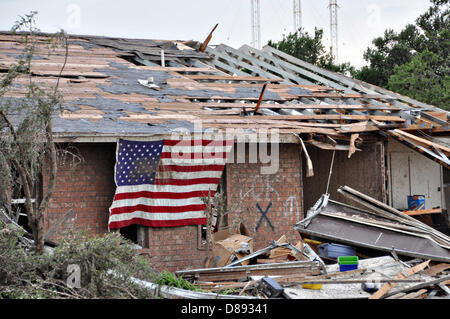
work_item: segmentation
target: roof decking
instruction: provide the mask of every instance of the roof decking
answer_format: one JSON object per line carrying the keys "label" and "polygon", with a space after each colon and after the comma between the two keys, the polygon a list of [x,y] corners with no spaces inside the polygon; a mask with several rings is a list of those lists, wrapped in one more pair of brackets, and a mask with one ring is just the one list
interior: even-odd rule
{"label": "roof decking", "polygon": [[[60,81],[60,89],[64,97],[65,112],[54,117],[54,132],[60,138],[110,138],[167,134],[180,127],[193,130],[195,123],[201,122],[203,128],[256,130],[262,128],[277,128],[286,141],[297,141],[291,133],[306,133],[336,136],[398,128],[404,130],[425,129],[429,132],[448,132],[448,113],[442,110],[394,93],[308,64],[269,47],[259,50],[244,46],[238,50],[222,45],[207,48],[204,54],[194,49],[198,42],[122,39],[86,36],[69,36],[69,56]],[[49,54],[44,44],[46,36],[41,35],[42,45],[35,54],[30,72],[42,83],[54,84],[64,60],[64,49],[57,49]],[[18,42],[20,36],[2,33],[0,37],[0,72],[7,71],[10,65],[16,62],[23,48]],[[26,79],[19,79],[9,97],[16,99],[24,96]],[[161,66],[161,50],[164,50],[165,67]],[[261,91],[266,82],[267,86],[261,99]],[[258,112],[253,113],[260,100]]]}

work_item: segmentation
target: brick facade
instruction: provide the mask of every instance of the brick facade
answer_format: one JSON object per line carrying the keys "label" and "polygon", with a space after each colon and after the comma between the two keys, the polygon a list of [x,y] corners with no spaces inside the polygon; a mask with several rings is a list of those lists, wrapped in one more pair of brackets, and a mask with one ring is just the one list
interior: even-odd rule
{"label": "brick facade", "polygon": [[254,249],[257,250],[266,247],[274,240],[278,239],[285,234],[291,242],[298,240],[299,236],[292,226],[303,217],[302,196],[302,168],[299,146],[294,144],[279,144],[279,151],[280,156],[278,172],[272,174],[261,174],[261,167],[269,164],[253,163],[236,163],[228,164],[226,170],[226,176],[228,207],[235,208],[228,220],[229,224],[243,222],[250,232],[254,242]]}
{"label": "brick facade", "polygon": [[[101,144],[87,143],[85,144],[78,144],[71,151],[81,157],[81,162],[68,155],[60,159],[54,191],[47,210],[44,222],[46,231],[50,230],[62,223],[50,239],[58,242],[65,230],[73,228],[86,230],[88,235],[101,235],[107,231],[107,226],[109,210],[115,191],[114,176],[115,144]],[[60,145],[59,148],[64,149],[67,145]],[[46,183],[44,178],[44,188]]]}
{"label": "brick facade", "polygon": [[[254,163],[231,163],[226,165],[225,178],[228,206],[236,209],[228,217],[228,224],[241,221],[246,225],[254,240],[254,248],[259,249],[267,246],[272,240],[276,240],[284,234],[292,240],[299,239],[292,226],[302,217],[302,179],[300,153],[297,145],[281,144],[279,168],[275,174],[265,175],[261,173],[261,167],[268,164]],[[89,235],[101,235],[106,233],[109,210],[115,191],[114,176],[115,144],[87,144],[77,144],[78,153],[84,161],[71,168],[69,159],[60,165],[55,190],[45,217],[46,231],[63,221],[57,232],[50,238],[57,242],[66,228],[86,229]],[[206,251],[199,238],[199,225],[167,228],[144,228],[143,252],[150,260],[157,270],[167,269],[171,271],[183,269],[204,267]],[[267,212],[267,216],[274,229],[262,216],[256,205],[257,203],[264,212],[271,201],[272,205]],[[73,214],[68,213],[72,210]]]}
{"label": "brick facade", "polygon": [[201,244],[201,238],[198,238],[200,226],[194,225],[192,226],[186,226],[162,228],[146,228],[147,236],[148,248],[143,250],[156,269],[160,271],[166,269],[170,271],[199,268],[203,268],[205,264],[206,250]]}

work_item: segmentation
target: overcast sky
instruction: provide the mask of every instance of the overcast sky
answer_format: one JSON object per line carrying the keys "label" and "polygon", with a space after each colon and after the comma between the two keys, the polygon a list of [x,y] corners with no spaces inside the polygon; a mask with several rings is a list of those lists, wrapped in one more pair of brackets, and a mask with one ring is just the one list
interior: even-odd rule
{"label": "overcast sky", "polygon": [[[194,40],[203,41],[216,23],[220,24],[214,33],[210,44],[224,43],[235,48],[251,43],[251,23],[250,0],[92,0],[0,0],[0,30],[9,30],[18,17],[32,11],[38,11],[37,26],[42,32],[53,32],[63,29],[72,34],[83,34],[138,38],[177,40]],[[391,28],[399,32],[407,23],[411,23],[430,6],[429,0],[338,0],[338,28],[339,62],[349,62],[358,67],[364,64],[363,53],[375,37],[382,35],[385,29]],[[261,8],[261,42],[264,46],[269,40],[280,41],[283,35],[292,32],[294,28],[293,17],[293,0],[260,0]],[[324,29],[324,44],[329,47],[329,0],[302,0],[302,27],[311,34],[315,27]]]}

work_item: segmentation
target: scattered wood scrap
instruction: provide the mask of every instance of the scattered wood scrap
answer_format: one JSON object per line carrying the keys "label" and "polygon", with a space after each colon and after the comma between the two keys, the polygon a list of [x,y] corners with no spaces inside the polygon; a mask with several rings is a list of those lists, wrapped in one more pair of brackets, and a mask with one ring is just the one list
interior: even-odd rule
{"label": "scattered wood scrap", "polygon": [[[176,271],[175,275],[191,282],[204,291],[211,293],[234,295],[238,297],[265,298],[293,298],[289,293],[279,294],[279,289],[299,289],[303,292],[307,291],[320,294],[322,290],[327,291],[328,287],[340,287],[344,290],[351,286],[358,299],[365,293],[368,299],[419,299],[428,298],[438,293],[447,295],[450,291],[445,284],[450,278],[447,271],[450,267],[447,263],[430,264],[431,260],[424,261],[419,259],[412,260],[410,265],[390,256],[373,258],[368,257],[361,260],[362,268],[344,271],[336,264],[329,265],[324,268],[321,260],[315,260],[309,243],[317,250],[318,242],[305,238],[293,245],[289,241],[283,234],[277,241],[273,241],[271,245],[255,252],[250,251],[240,257],[235,256],[234,260],[227,257],[228,263],[222,266]],[[231,245],[232,249],[226,255],[232,255],[233,249],[242,245],[238,244],[244,242],[251,243],[251,238],[240,234],[236,245]],[[380,264],[379,258],[384,258],[389,262],[387,267],[391,268],[394,264],[398,272],[383,273],[386,263]],[[229,232],[216,233],[216,243],[223,239],[237,238],[235,234],[230,236]],[[367,287],[376,287],[375,292],[371,292]],[[305,254],[306,248],[310,249],[309,254]]]}
{"label": "scattered wood scrap", "polygon": [[[424,270],[428,265],[431,261],[429,260],[427,261],[398,274],[394,279],[403,279],[409,276]],[[389,292],[395,285],[394,283],[388,283],[382,287],[369,298],[370,299],[379,299]]]}
{"label": "scattered wood scrap", "polygon": [[437,214],[442,213],[442,209],[438,208],[434,209],[430,209],[416,210],[412,210],[404,211],[402,212],[409,216],[421,215],[428,214]]}

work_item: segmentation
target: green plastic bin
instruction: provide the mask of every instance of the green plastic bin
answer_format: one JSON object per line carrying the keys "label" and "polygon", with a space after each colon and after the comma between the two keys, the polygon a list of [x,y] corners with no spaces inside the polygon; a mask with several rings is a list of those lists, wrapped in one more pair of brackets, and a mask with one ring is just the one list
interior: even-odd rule
{"label": "green plastic bin", "polygon": [[339,267],[341,272],[351,270],[358,269],[358,267],[359,261],[358,256],[340,256],[338,257],[338,261]]}

